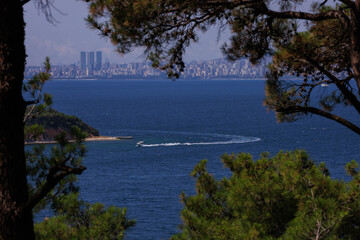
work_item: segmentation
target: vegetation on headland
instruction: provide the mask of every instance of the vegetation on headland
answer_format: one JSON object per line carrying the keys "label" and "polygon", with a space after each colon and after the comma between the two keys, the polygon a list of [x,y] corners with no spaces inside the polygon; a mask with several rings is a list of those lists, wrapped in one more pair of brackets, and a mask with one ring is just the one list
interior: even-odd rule
{"label": "vegetation on headland", "polygon": [[67,133],[67,138],[70,139],[70,130],[72,126],[76,126],[89,137],[100,136],[99,131],[85,123],[79,118],[75,116],[65,114],[50,108],[38,113],[34,112],[34,117],[27,120],[26,122],[25,129],[43,128],[42,131],[39,129],[36,138],[32,131],[26,131],[25,140],[26,142],[37,141],[53,141],[57,135],[64,131]]}

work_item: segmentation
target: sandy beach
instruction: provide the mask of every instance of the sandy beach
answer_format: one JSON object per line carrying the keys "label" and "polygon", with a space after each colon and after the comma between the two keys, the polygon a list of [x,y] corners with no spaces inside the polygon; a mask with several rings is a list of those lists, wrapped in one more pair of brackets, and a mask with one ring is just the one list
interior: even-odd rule
{"label": "sandy beach", "polygon": [[[126,140],[133,139],[133,137],[131,136],[119,136],[115,137],[107,136],[96,136],[98,137],[93,137],[85,138],[84,142],[97,141],[109,141],[122,140]],[[26,145],[37,144],[54,144],[57,142],[55,141],[35,141],[33,142],[25,142]],[[69,142],[74,142],[74,140],[69,140]]]}

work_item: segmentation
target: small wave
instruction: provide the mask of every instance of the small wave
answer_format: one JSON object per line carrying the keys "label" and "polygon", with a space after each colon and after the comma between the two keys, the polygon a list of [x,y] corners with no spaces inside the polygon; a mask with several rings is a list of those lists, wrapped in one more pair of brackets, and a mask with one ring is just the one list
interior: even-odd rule
{"label": "small wave", "polygon": [[245,143],[256,142],[261,140],[260,138],[252,137],[243,137],[245,138],[237,139],[233,139],[228,141],[224,141],[206,142],[199,142],[189,143],[191,142],[182,143],[176,142],[172,143],[168,143],[150,144],[143,144],[140,146],[145,147],[163,147],[182,146],[202,145],[217,145],[236,144]]}

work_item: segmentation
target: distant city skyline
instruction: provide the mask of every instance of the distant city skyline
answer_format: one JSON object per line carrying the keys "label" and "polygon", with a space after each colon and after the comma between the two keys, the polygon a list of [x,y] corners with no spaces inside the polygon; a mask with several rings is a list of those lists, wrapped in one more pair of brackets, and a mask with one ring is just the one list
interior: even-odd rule
{"label": "distant city skyline", "polygon": [[[90,51],[93,49],[97,49],[101,50],[103,59],[109,59],[110,62],[122,63],[141,62],[145,60],[143,54],[143,49],[135,49],[131,54],[123,55],[115,52],[116,47],[111,44],[108,40],[99,36],[98,32],[87,28],[85,20],[87,16],[87,5],[84,1],[63,0],[54,2],[54,8],[52,10],[53,15],[57,22],[54,24],[47,22],[43,13],[39,10],[35,8],[35,4],[31,1],[25,5],[25,9],[26,35],[25,42],[27,54],[27,65],[37,66],[42,64],[46,56],[50,57],[51,63],[55,65],[70,64],[75,64],[79,62],[79,51]],[[230,37],[230,31],[226,30],[219,34],[216,26],[204,33],[199,30],[199,42],[193,44],[187,49],[183,59],[188,62],[194,60],[198,61],[215,59],[224,57],[221,51],[221,47]],[[309,8],[311,1],[305,0],[303,9]]]}
{"label": "distant city skyline", "polygon": [[[80,52],[80,60],[87,60],[77,65],[76,64],[52,66],[50,74],[51,73],[53,79],[86,79],[90,78],[103,79],[117,79],[152,78],[167,78],[166,72],[154,69],[149,62],[128,63],[118,64],[106,62],[100,67],[91,67],[100,63],[91,61],[95,52]],[[263,60],[262,62],[255,66],[250,63],[248,59],[243,59],[232,62],[222,59],[218,59],[203,61],[192,61],[186,64],[186,68],[181,77],[188,79],[217,79],[240,78],[248,77],[249,78],[261,78],[265,77],[266,67],[270,60],[269,58]],[[42,66],[27,66],[25,72],[25,77],[29,79],[35,74],[41,71]]]}

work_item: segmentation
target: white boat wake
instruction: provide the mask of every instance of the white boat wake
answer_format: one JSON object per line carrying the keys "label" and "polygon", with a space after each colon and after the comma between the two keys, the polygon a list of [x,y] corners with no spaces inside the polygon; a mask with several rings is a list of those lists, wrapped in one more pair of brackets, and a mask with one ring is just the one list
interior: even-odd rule
{"label": "white boat wake", "polygon": [[[233,138],[227,141],[223,141],[203,142],[187,142],[183,143],[177,142],[168,143],[150,144],[144,144],[146,143],[141,144],[141,147],[165,147],[180,146],[184,146],[203,145],[217,145],[236,144],[247,143],[260,141],[262,139],[254,137],[250,137],[236,136],[236,138]],[[230,137],[229,135],[216,135],[219,136],[225,136]],[[235,136],[230,136],[233,137]]]}

